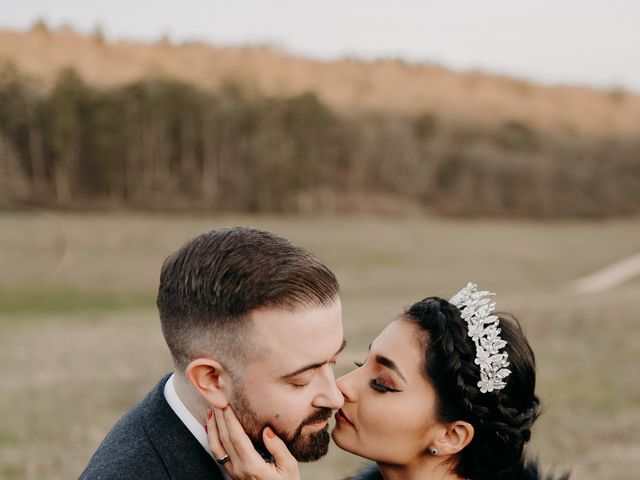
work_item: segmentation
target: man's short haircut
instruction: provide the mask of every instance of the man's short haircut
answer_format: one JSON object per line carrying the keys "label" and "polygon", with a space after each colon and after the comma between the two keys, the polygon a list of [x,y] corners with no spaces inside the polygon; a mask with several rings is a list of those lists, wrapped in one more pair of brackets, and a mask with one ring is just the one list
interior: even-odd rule
{"label": "man's short haircut", "polygon": [[329,306],[334,303],[339,290],[337,279],[331,271],[309,252],[270,232],[240,227],[218,229],[199,235],[167,258],[162,267],[157,301],[163,333],[177,369],[184,371],[190,362],[200,356],[213,355],[233,373],[253,350],[260,349],[250,333],[250,312],[260,308],[283,309],[293,311],[300,308]]}

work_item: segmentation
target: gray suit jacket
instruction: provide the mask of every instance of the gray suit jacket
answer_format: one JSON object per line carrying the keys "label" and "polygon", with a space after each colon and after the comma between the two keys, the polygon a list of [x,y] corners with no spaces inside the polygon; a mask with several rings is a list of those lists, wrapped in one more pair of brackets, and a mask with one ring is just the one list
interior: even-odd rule
{"label": "gray suit jacket", "polygon": [[157,385],[141,402],[120,419],[98,448],[81,476],[80,480],[152,479],[175,480],[223,480],[223,476],[216,463],[168,405],[164,396],[164,386],[170,375],[166,375]]}

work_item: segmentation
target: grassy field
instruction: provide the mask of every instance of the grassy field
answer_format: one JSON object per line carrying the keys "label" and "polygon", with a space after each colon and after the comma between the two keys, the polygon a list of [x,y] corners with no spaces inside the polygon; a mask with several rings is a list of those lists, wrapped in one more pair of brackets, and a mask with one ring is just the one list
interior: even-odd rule
{"label": "grassy field", "polygon": [[[521,318],[538,358],[540,392],[546,409],[535,429],[531,452],[539,455],[546,466],[571,467],[577,480],[632,479],[640,467],[640,385],[637,372],[640,365],[640,280],[633,280],[611,291],[588,295],[568,293],[567,282],[634,253],[640,248],[640,218],[593,222],[552,223],[480,220],[448,220],[429,217],[255,217],[119,214],[68,214],[33,212],[22,214],[0,213],[0,479],[75,479],[112,424],[154,385],[160,375],[172,368],[163,342],[154,305],[159,268],[166,255],[197,233],[223,225],[249,225],[274,231],[310,249],[335,270],[342,284],[345,329],[349,345],[336,370],[346,372],[354,359],[361,357],[371,339],[404,306],[429,294],[450,295],[470,279],[498,293],[499,308],[515,312]],[[332,447],[329,458],[303,468],[305,480],[336,479],[354,470],[362,461]]]}

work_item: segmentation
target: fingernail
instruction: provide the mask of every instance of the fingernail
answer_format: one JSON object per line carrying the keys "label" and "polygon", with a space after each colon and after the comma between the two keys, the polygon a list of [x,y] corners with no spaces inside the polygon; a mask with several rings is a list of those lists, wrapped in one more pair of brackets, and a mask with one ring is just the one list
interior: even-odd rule
{"label": "fingernail", "polygon": [[275,432],[274,434],[273,430],[269,427],[266,428],[266,433],[267,437],[271,439],[275,437]]}
{"label": "fingernail", "polygon": [[209,420],[211,419],[213,415],[213,411],[209,409],[207,411],[207,419]]}

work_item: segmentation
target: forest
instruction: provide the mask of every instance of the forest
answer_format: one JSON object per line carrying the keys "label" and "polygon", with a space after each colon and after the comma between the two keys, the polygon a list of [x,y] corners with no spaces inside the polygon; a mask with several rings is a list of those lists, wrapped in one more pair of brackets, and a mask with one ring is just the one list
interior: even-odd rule
{"label": "forest", "polygon": [[462,118],[446,119],[428,110],[419,114],[361,111],[351,114],[332,110],[312,92],[287,97],[255,93],[230,80],[213,91],[170,77],[153,76],[116,86],[92,86],[71,68],[63,69],[48,88],[10,62],[0,65],[0,207],[7,209],[39,207],[62,209],[120,209],[298,213],[367,211],[396,213],[409,209],[422,209],[440,214],[462,216],[599,217],[640,212],[640,136],[600,136],[570,130],[546,132],[513,118],[494,125]]}

